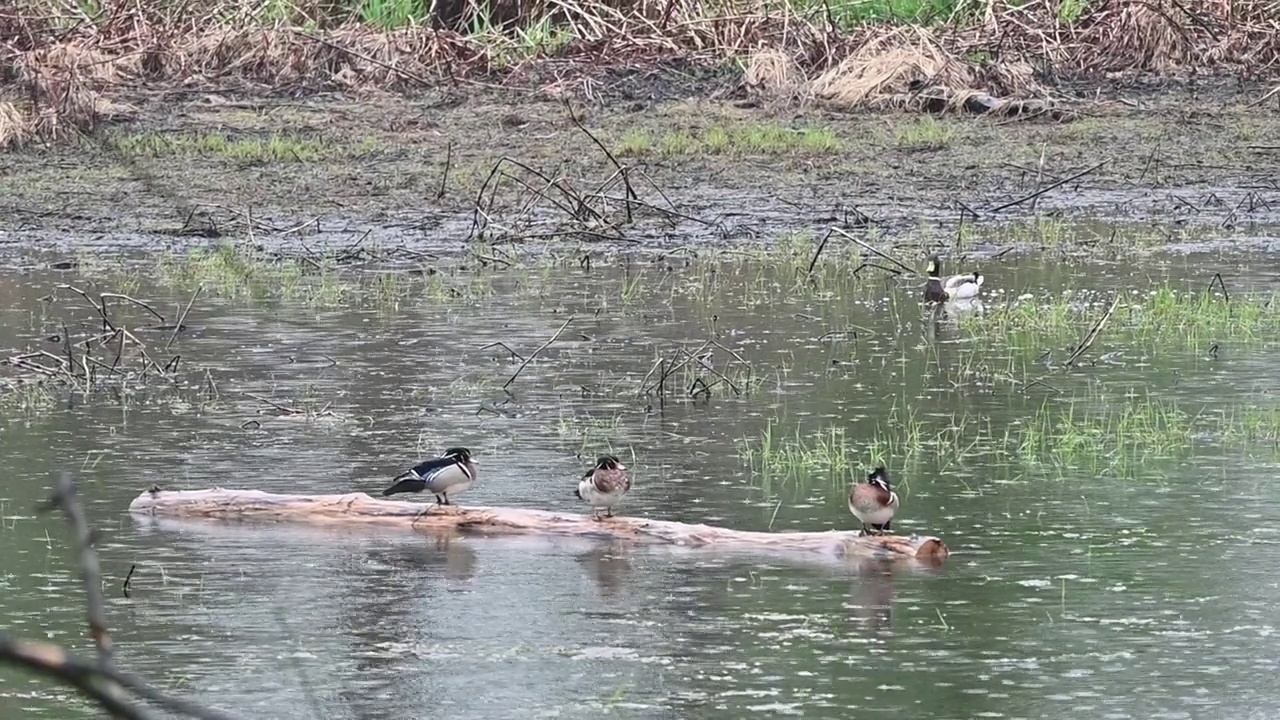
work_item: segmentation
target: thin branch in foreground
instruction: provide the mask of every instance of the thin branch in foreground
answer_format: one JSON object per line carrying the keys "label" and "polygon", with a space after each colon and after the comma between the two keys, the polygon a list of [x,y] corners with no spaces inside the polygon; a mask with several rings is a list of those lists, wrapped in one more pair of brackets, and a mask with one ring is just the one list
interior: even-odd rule
{"label": "thin branch in foreground", "polygon": [[173,712],[203,720],[232,720],[232,716],[165,694],[137,676],[116,670],[112,657],[112,646],[105,620],[105,601],[102,595],[99,561],[93,546],[93,535],[77,497],[75,484],[69,472],[62,471],[55,485],[55,492],[48,505],[61,508],[73,533],[86,592],[90,629],[98,649],[98,662],[94,663],[81,658],[54,644],[0,634],[0,663],[18,665],[76,688],[113,717],[125,720],[146,720],[156,716],[148,709],[135,703],[126,691],[131,690],[143,699]]}
{"label": "thin branch in foreground", "polygon": [[133,703],[126,694],[122,684],[104,680],[107,672],[86,661],[71,655],[58,646],[48,643],[26,640],[0,634],[0,661],[21,666],[38,674],[55,679],[79,689],[83,694],[95,701],[113,717],[128,720],[146,720],[155,716]]}
{"label": "thin branch in foreground", "polygon": [[61,508],[71,529],[84,585],[90,633],[98,650],[99,663],[105,670],[113,667],[113,645],[105,623],[105,603],[101,590],[101,573],[98,559],[93,547],[93,537],[82,508],[76,500],[76,488],[69,472],[63,471],[60,475],[50,504]]}

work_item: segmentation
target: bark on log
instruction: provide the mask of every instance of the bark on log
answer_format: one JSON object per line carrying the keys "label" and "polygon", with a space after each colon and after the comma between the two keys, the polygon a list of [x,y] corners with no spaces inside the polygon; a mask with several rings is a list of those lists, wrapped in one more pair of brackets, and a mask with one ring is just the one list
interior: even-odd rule
{"label": "bark on log", "polygon": [[834,558],[872,558],[888,560],[915,560],[938,565],[950,552],[937,537],[888,535],[860,537],[857,531],[788,532],[743,531],[705,525],[620,516],[597,521],[588,515],[527,509],[449,505],[377,499],[361,492],[338,495],[273,494],[261,491],[216,489],[188,491],[167,491],[153,488],[131,501],[129,512],[157,516],[294,522],[317,525],[377,525],[419,530],[438,530],[452,528],[484,534],[543,533],[603,539],[670,544],[686,547],[721,547],[728,550],[822,554]]}

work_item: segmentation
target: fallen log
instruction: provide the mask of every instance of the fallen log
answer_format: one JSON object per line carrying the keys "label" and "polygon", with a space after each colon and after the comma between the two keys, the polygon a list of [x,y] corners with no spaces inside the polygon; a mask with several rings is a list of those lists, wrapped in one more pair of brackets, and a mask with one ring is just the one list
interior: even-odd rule
{"label": "fallen log", "polygon": [[276,494],[253,490],[214,489],[187,491],[170,491],[152,488],[131,501],[129,512],[142,515],[230,520],[253,520],[328,525],[377,525],[425,531],[448,529],[493,534],[542,533],[610,540],[662,543],[691,548],[715,548],[820,554],[835,558],[871,558],[889,560],[915,560],[938,564],[950,553],[936,536],[861,536],[855,531],[785,532],[743,531],[704,525],[618,516],[597,521],[588,515],[529,509],[448,505],[377,499],[361,492],[336,495]]}

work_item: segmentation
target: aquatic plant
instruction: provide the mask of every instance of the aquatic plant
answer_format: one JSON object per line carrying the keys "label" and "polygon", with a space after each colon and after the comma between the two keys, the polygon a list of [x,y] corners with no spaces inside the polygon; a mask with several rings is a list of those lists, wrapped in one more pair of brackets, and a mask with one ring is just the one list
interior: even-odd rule
{"label": "aquatic plant", "polygon": [[810,487],[815,481],[837,485],[849,482],[861,469],[886,462],[910,467],[928,455],[948,462],[982,461],[993,467],[1014,464],[1025,473],[1062,477],[1076,472],[1131,479],[1151,468],[1213,448],[1245,448],[1280,454],[1280,407],[1233,405],[1223,408],[1200,406],[1193,411],[1176,402],[1132,390],[1120,396],[1091,394],[1064,399],[1046,399],[1027,416],[1012,415],[1000,428],[994,428],[989,417],[966,414],[954,414],[926,419],[895,404],[864,438],[855,437],[843,426],[827,426],[804,432],[797,427],[787,432],[773,419],[757,437],[737,441],[739,458],[752,469],[760,486],[770,492],[787,485]]}
{"label": "aquatic plant", "polygon": [[[1280,310],[1272,301],[1272,294],[1236,294],[1230,297],[1204,290],[1177,289],[1166,284],[1149,290],[1135,289],[1120,298],[1104,329],[1105,344],[1118,349],[1160,347],[1201,348],[1228,341],[1247,344],[1271,342],[1280,337]],[[958,318],[958,324],[968,338],[1004,344],[1015,350],[1036,353],[1064,349],[1080,340],[1103,313],[1110,301],[1091,291],[1061,294],[1041,301],[1025,296],[1004,303],[988,303],[984,312],[965,314]]]}

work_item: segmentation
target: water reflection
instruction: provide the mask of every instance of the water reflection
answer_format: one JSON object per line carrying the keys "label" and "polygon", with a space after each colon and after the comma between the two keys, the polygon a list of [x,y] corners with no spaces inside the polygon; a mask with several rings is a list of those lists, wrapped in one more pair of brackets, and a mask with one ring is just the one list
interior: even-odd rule
{"label": "water reflection", "polygon": [[895,563],[874,559],[864,559],[856,565],[856,577],[851,587],[849,605],[853,611],[853,615],[862,626],[862,632],[873,638],[880,638],[892,630],[894,594],[894,579]]}
{"label": "water reflection", "polygon": [[620,543],[601,542],[593,549],[575,555],[576,561],[581,564],[591,578],[598,586],[602,599],[608,600],[620,596],[627,584],[632,569],[627,545]]}

